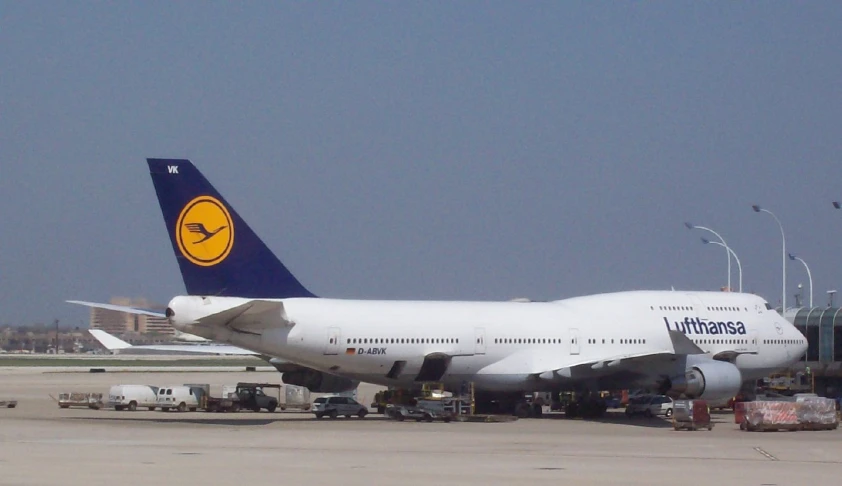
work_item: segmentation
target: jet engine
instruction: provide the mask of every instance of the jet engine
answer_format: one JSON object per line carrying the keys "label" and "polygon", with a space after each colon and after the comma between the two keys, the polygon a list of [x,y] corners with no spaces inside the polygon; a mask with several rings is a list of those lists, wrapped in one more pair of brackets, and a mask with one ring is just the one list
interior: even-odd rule
{"label": "jet engine", "polygon": [[312,393],[339,393],[356,389],[359,385],[359,381],[349,379],[307,368],[300,368],[292,371],[287,371],[282,373],[282,379],[285,384],[307,387]]}
{"label": "jet engine", "polygon": [[693,363],[683,376],[672,377],[668,380],[666,394],[675,397],[683,396],[687,398],[696,398],[708,400],[726,399],[737,395],[741,387],[742,377],[738,367],[728,362],[712,360],[705,361]]}

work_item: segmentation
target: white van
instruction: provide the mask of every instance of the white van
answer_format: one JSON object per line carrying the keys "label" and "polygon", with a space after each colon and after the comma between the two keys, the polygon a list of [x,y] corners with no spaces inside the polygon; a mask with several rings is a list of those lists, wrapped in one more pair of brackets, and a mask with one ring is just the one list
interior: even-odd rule
{"label": "white van", "polygon": [[157,405],[164,411],[168,411],[172,408],[180,412],[188,410],[193,411],[197,410],[202,399],[203,392],[201,388],[184,385],[171,385],[158,388],[157,401]]}
{"label": "white van", "polygon": [[109,389],[108,406],[120,411],[125,409],[133,411],[140,407],[145,407],[151,410],[155,410],[157,403],[157,397],[158,387],[146,385],[114,385]]}

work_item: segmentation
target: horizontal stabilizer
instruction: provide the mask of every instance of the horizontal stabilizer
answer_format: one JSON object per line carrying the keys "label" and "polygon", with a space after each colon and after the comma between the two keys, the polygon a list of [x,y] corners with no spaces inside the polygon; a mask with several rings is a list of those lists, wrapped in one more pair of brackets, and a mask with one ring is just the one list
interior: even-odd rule
{"label": "horizontal stabilizer", "polygon": [[281,301],[253,300],[218,313],[199,318],[197,322],[199,326],[219,326],[226,327],[237,332],[252,334],[260,334],[265,330],[283,327],[290,327],[295,324],[287,318],[283,304]]}
{"label": "horizontal stabilizer", "polygon": [[236,355],[255,356],[259,353],[225,344],[174,344],[146,345],[135,346],[116,337],[100,329],[89,329],[89,333],[107,349],[113,352],[126,351],[130,350],[157,351],[221,355]]}
{"label": "horizontal stabilizer", "polygon": [[89,329],[89,333],[93,335],[95,339],[101,343],[104,347],[110,351],[121,350],[131,348],[132,345],[100,329]]}
{"label": "horizontal stabilizer", "polygon": [[165,313],[158,311],[133,307],[110,304],[89,302],[85,301],[67,300],[68,303],[77,304],[95,308],[129,313],[132,314],[137,314],[158,317],[166,317]]}

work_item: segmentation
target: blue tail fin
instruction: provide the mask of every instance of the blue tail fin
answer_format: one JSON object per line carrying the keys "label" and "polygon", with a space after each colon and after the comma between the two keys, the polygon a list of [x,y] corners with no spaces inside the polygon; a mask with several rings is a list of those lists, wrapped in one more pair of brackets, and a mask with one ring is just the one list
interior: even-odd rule
{"label": "blue tail fin", "polygon": [[189,160],[177,159],[147,159],[151,176],[187,292],[191,295],[209,295],[256,298],[316,297],[299,282]]}

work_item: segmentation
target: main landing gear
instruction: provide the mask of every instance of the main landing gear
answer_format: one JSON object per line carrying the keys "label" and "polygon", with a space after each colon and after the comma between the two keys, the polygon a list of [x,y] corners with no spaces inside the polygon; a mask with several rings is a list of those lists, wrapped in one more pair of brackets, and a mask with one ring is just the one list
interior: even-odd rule
{"label": "main landing gear", "polygon": [[589,418],[601,418],[605,413],[607,409],[607,405],[604,399],[585,396],[578,400],[569,402],[565,406],[565,414],[567,418],[575,418],[579,417],[588,419]]}
{"label": "main landing gear", "polygon": [[513,414],[520,418],[541,418],[543,415],[543,409],[541,405],[536,403],[530,403],[525,400],[523,400],[516,403],[514,409]]}

